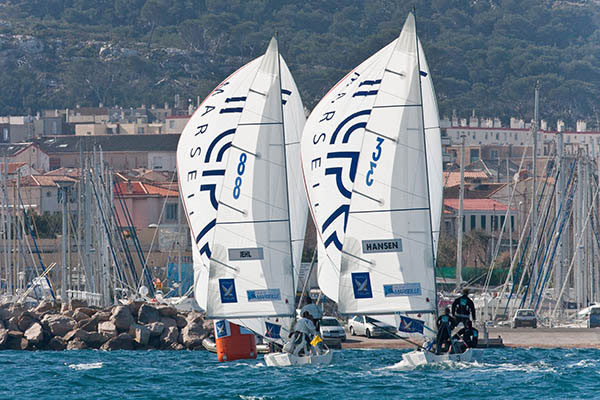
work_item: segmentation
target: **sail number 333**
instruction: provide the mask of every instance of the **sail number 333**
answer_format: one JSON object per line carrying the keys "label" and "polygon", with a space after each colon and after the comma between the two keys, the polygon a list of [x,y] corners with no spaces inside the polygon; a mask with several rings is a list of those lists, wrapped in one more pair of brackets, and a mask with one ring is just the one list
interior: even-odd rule
{"label": "sail number 333", "polygon": [[237,171],[238,175],[235,180],[235,185],[233,191],[233,195],[234,199],[238,199],[240,196],[242,180],[242,177],[245,171],[246,161],[247,161],[247,157],[246,153],[241,153],[240,155],[239,162],[237,167]]}
{"label": "sail number 333", "polygon": [[376,137],[377,144],[375,150],[372,154],[372,159],[370,162],[370,168],[366,175],[366,185],[370,187],[373,183],[373,177],[374,171],[377,165],[377,161],[381,158],[382,148],[381,146],[384,141],[384,138]]}

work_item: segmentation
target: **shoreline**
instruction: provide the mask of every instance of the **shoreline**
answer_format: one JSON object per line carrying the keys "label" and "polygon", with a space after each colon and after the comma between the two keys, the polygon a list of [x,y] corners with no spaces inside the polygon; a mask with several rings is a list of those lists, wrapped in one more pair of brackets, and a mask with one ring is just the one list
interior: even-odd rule
{"label": "shoreline", "polygon": [[[489,328],[489,339],[501,337],[505,348],[541,348],[545,349],[560,348],[595,349],[600,349],[600,328],[522,328],[512,329],[507,327],[505,328]],[[415,348],[411,344],[401,339],[379,338],[373,338],[369,339],[361,336],[348,336],[348,340],[342,343],[342,349],[406,349]],[[484,340],[482,335],[480,342]]]}

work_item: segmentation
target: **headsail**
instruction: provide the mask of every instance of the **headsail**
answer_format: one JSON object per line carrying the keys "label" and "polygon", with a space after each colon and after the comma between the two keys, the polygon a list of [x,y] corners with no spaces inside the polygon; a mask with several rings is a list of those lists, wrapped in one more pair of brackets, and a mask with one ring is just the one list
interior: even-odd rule
{"label": "headsail", "polygon": [[217,197],[220,191],[227,160],[226,154],[231,144],[252,79],[260,65],[260,59],[256,59],[239,69],[219,85],[206,98],[193,115],[181,134],[177,151],[177,163],[180,192],[192,238],[193,249],[195,298],[201,308],[206,309],[207,297],[208,268],[218,205]]}
{"label": "headsail", "polygon": [[[323,99],[309,117],[303,139],[303,166],[310,204],[319,234],[319,245],[327,257],[319,257],[319,283],[326,296],[338,301],[339,309],[345,313],[378,314],[400,312],[426,312],[435,310],[435,289],[431,235],[429,191],[433,193],[433,206],[440,210],[431,217],[438,228],[441,211],[441,148],[435,96],[424,56],[417,57],[417,41],[413,15],[409,15],[400,37],[368,59],[335,86]],[[423,119],[427,128],[427,145],[434,149],[426,158]],[[419,74],[425,79],[423,101],[419,82]],[[426,171],[431,165],[434,179],[429,179]],[[422,113],[423,102],[429,108],[424,117]]]}
{"label": "headsail", "polygon": [[[284,66],[279,56],[276,42],[273,38],[252,81],[230,149],[219,201],[209,276],[207,314],[212,318],[247,318],[268,316],[291,317],[295,315],[295,273],[292,241],[293,237],[290,217],[291,209],[288,188],[289,176],[286,144],[288,140],[285,134],[280,66]],[[296,114],[296,122],[304,122]]]}

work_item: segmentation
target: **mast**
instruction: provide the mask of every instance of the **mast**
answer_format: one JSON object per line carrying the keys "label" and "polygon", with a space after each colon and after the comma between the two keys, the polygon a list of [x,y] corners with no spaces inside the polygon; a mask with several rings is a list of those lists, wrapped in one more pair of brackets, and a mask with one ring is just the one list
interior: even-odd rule
{"label": "mast", "polygon": [[283,161],[285,180],[285,192],[287,207],[287,222],[289,238],[289,250],[292,281],[292,285],[296,292],[296,285],[294,273],[295,269],[294,267],[292,238],[290,213],[289,188],[287,162],[287,147],[285,131],[284,112],[283,108],[282,93],[281,65],[281,61],[278,49],[277,35],[276,34],[277,54],[278,75],[279,87],[279,95],[281,111],[281,118],[283,154]]}
{"label": "mast", "polygon": [[461,286],[462,282],[462,251],[463,229],[463,219],[464,183],[464,175],[465,153],[465,135],[461,135],[461,153],[460,176],[459,206],[459,211],[457,225],[458,232],[457,237],[457,253],[456,260],[457,264],[456,269],[456,287],[457,289]]}
{"label": "mast", "polygon": [[[555,204],[556,218],[560,218],[560,205],[562,205],[564,200],[564,181],[563,166],[564,168],[563,158],[564,146],[563,135],[560,130],[558,134],[557,159],[559,172],[558,176],[558,180],[556,184],[556,197]],[[557,260],[555,264],[554,291],[555,298],[558,298],[560,291],[560,287],[563,281],[563,257],[564,259],[563,246],[564,241],[567,234],[560,235],[557,251]]]}
{"label": "mast", "polygon": [[[534,119],[532,124],[533,144],[533,180],[531,214],[531,237],[530,242],[532,251],[536,251],[537,225],[537,205],[536,207],[537,199],[537,145],[538,127],[539,81],[535,85],[534,108]],[[536,259],[534,256],[532,272],[532,276],[537,276],[538,270],[538,264]]]}
{"label": "mast", "polygon": [[[425,172],[426,182],[429,183],[429,175],[427,157],[426,158],[427,150],[425,128],[425,122],[423,108],[423,98],[421,76],[421,72],[419,48],[419,42],[417,32],[416,11],[416,7],[413,7],[413,10],[415,22],[415,33],[417,68],[419,87],[419,94],[421,106],[421,110],[420,115],[421,115],[422,131],[423,147],[425,156]],[[427,184],[427,193],[428,215],[430,239],[430,247],[432,256],[434,285],[433,285],[435,293],[435,305],[434,305],[436,316],[438,313],[437,285],[435,272],[436,268],[436,256],[434,248],[433,235],[433,227],[431,215],[431,196],[429,184]],[[463,142],[464,144],[464,137]]]}

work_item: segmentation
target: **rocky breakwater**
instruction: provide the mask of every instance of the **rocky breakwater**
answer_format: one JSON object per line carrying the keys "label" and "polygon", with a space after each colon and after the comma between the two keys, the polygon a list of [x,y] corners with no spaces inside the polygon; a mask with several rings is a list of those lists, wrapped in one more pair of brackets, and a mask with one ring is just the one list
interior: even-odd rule
{"label": "rocky breakwater", "polygon": [[80,301],[73,300],[68,304],[59,305],[45,300],[33,309],[26,309],[18,304],[10,304],[0,305],[0,349],[25,350],[64,350],[87,349],[116,350],[142,350],[153,349],[176,350],[202,350],[202,340],[212,333],[212,322],[205,320],[203,314],[195,312],[181,312],[170,306],[136,302],[105,309],[90,307]]}

